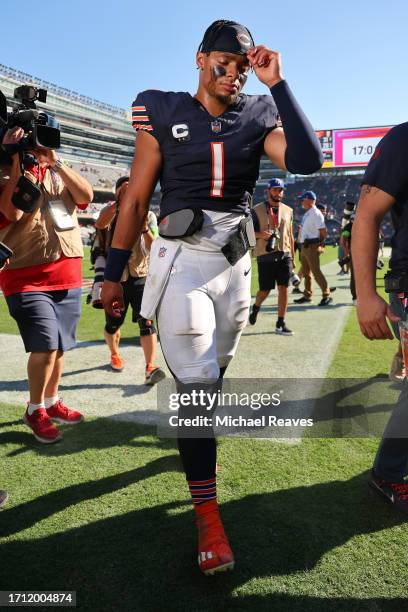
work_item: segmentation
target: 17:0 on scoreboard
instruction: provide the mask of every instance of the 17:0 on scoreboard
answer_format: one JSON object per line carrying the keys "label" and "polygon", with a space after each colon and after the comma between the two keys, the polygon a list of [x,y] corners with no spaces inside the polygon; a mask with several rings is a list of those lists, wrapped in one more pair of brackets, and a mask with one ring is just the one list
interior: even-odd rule
{"label": "17:0 on scoreboard", "polygon": [[382,127],[380,128],[371,128],[344,130],[338,130],[334,131],[334,166],[366,166],[374,152],[377,145],[382,138],[388,131],[390,127]]}
{"label": "17:0 on scoreboard", "polygon": [[362,165],[368,163],[381,137],[377,137],[365,138],[351,138],[343,141],[343,163],[352,165],[357,164]]}

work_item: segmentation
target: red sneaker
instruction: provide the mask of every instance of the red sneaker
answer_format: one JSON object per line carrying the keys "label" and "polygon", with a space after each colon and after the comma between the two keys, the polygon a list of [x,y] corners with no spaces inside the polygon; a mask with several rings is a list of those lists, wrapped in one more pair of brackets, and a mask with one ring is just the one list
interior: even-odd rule
{"label": "red sneaker", "polygon": [[72,410],[65,405],[60,398],[55,404],[46,410],[48,416],[53,420],[59,423],[63,424],[74,425],[79,423],[83,421],[84,419],[83,415],[80,412]]}
{"label": "red sneaker", "polygon": [[224,530],[219,513],[217,502],[215,499],[196,506],[195,507],[199,539],[198,542],[198,565],[205,575],[213,575],[214,573],[233,569],[235,564],[234,557]]}
{"label": "red sneaker", "polygon": [[122,371],[124,367],[125,363],[122,357],[117,353],[112,353],[111,356],[110,367],[115,371]]}
{"label": "red sneaker", "polygon": [[56,426],[53,424],[44,408],[35,409],[31,416],[26,411],[23,417],[23,420],[26,425],[30,427],[33,432],[35,438],[42,443],[53,443],[59,441],[62,437]]}

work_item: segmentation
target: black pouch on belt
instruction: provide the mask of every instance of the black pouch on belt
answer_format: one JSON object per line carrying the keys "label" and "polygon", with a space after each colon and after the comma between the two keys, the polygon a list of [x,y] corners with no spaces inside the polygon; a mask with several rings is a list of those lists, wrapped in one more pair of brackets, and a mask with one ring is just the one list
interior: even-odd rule
{"label": "black pouch on belt", "polygon": [[204,218],[203,211],[200,209],[194,209],[186,208],[172,213],[164,217],[159,220],[159,236],[166,238],[180,238],[192,235],[201,229],[203,224]]}
{"label": "black pouch on belt", "polygon": [[233,266],[245,255],[248,250],[255,247],[256,243],[256,238],[252,218],[251,216],[247,216],[240,221],[237,233],[233,235],[229,242],[221,249],[228,262]]}

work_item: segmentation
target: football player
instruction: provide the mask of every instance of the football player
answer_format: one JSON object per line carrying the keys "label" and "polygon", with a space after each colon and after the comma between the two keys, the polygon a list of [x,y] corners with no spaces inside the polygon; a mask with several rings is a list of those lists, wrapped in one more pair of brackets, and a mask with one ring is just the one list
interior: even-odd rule
{"label": "football player", "polygon": [[[205,33],[196,55],[199,82],[196,94],[149,90],[138,94],[132,108],[133,124],[138,133],[129,186],[121,207],[113,243],[108,255],[102,299],[107,312],[118,315],[123,307],[122,290],[119,281],[131,248],[141,231],[152,192],[159,178],[162,195],[159,223],[159,237],[153,244],[142,309],[143,316],[151,318],[156,314],[164,356],[177,382],[187,384],[191,382],[213,383],[222,377],[235,352],[239,338],[247,320],[250,300],[250,274],[251,262],[248,247],[252,243],[249,207],[259,172],[260,158],[265,153],[277,167],[295,173],[310,174],[318,170],[323,162],[320,146],[312,128],[282,75],[280,54],[262,45],[255,45],[249,29],[237,23],[222,20],[212,23]],[[199,536],[199,565],[204,574],[233,568],[234,558],[222,525],[216,499],[216,443],[214,437],[188,438],[179,436],[178,445],[196,514]],[[251,69],[268,90],[266,95],[245,95],[241,92]]]}

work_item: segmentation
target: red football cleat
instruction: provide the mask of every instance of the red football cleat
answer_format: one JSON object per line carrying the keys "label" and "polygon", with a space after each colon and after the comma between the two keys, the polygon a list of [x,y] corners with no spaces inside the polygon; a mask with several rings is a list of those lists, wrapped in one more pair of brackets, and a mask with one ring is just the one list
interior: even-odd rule
{"label": "red football cleat", "polygon": [[74,425],[79,423],[83,421],[84,419],[83,415],[77,411],[72,410],[65,405],[60,398],[55,404],[46,410],[48,416],[53,420],[59,423],[63,424]]}
{"label": "red football cleat", "polygon": [[215,499],[196,506],[195,507],[199,539],[198,546],[198,565],[205,575],[213,575],[214,573],[233,569],[235,564],[234,557],[224,530],[219,513],[217,502]]}
{"label": "red football cleat", "polygon": [[30,416],[26,410],[23,419],[24,423],[30,427],[33,432],[35,438],[42,443],[53,443],[59,441],[62,437],[56,426],[52,422],[45,409],[46,408],[38,408]]}

